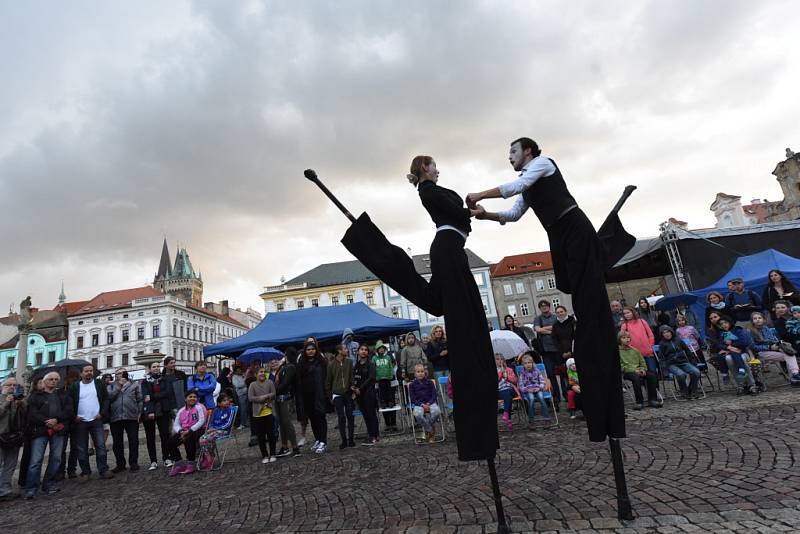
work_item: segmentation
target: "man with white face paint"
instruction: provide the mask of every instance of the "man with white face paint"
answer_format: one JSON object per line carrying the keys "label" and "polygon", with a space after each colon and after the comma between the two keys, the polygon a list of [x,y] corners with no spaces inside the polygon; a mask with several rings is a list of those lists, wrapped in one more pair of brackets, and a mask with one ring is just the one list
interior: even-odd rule
{"label": "man with white face paint", "polygon": [[508,161],[520,174],[517,179],[485,191],[466,195],[468,208],[480,210],[478,204],[482,199],[518,196],[512,208],[506,211],[479,213],[476,218],[496,221],[501,224],[519,220],[530,206],[548,233],[557,286],[561,291],[571,294],[577,322],[573,352],[580,378],[590,441],[603,441],[609,436],[618,484],[619,516],[625,519],[632,517],[624,480],[618,438],[625,437],[625,426],[620,365],[615,329],[605,285],[604,273],[620,259],[636,242],[624,229],[617,216],[617,212],[634,187],[630,186],[597,233],[569,191],[559,168],[552,159],[542,155],[538,145],[532,139],[523,137],[511,142]]}

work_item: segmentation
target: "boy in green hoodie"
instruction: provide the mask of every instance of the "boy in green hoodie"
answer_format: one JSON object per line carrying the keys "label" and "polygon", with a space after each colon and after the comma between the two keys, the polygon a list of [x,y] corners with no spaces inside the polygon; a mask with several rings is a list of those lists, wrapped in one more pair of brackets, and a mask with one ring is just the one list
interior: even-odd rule
{"label": "boy in green hoodie", "polygon": [[641,389],[643,380],[646,383],[649,405],[655,408],[659,408],[663,405],[658,400],[657,396],[658,386],[658,380],[656,375],[647,369],[646,363],[641,353],[635,348],[630,345],[631,337],[627,331],[620,331],[618,334],[618,341],[621,366],[624,378],[632,383],[636,404],[633,410],[641,410],[645,406]]}
{"label": "boy in green hoodie", "polygon": [[349,357],[349,351],[347,345],[343,343],[336,346],[336,355],[327,367],[326,382],[326,390],[328,397],[332,399],[337,414],[339,430],[341,439],[340,449],[355,446],[354,437],[354,402],[351,389],[354,383],[353,372],[353,365]]}
{"label": "boy in green hoodie", "polygon": [[[394,358],[382,341],[379,339],[375,345],[375,353],[372,360],[376,367],[376,379],[378,384],[380,401],[380,408],[385,409],[394,407],[396,403],[395,387],[392,386],[392,382],[395,378],[396,367]],[[396,417],[396,411],[387,411],[383,413],[386,427],[389,432],[397,432]]]}

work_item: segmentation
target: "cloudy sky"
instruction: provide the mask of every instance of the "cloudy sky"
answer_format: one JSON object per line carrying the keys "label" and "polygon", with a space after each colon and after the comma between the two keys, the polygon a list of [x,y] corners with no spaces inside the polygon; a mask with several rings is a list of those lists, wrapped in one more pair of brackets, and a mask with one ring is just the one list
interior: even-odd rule
{"label": "cloudy sky", "polygon": [[[788,146],[800,151],[796,13],[794,2],[701,1],[574,2],[188,1],[2,2],[0,8],[0,206],[5,220],[0,291],[1,311],[30,293],[36,306],[54,306],[63,278],[69,300],[87,299],[103,291],[151,283],[165,234],[174,255],[176,241],[186,246],[205,283],[205,300],[228,299],[237,306],[262,308],[259,291],[321,263],[351,259],[339,242],[347,222],[301,174],[311,166],[356,214],[365,209],[396,244],[425,253],[433,236],[432,225],[404,176],[413,155],[434,155],[441,171],[440,184],[464,194],[514,178],[506,158],[509,140],[530,135],[558,162],[575,196],[597,225],[628,182],[640,186],[623,213],[625,224],[639,236],[655,235],[658,223],[672,216],[701,228],[714,225],[709,206],[717,192],[780,200],[780,189],[771,172]],[[467,245],[485,259],[547,248],[546,236],[531,213],[515,225],[476,223]],[[486,207],[499,208],[512,201],[492,201]]]}

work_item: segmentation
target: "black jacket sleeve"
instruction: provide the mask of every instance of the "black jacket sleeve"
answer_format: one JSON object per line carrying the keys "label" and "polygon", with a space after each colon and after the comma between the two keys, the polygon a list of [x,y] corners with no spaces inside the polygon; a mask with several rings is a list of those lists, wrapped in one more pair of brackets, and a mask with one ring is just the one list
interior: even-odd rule
{"label": "black jacket sleeve", "polygon": [[426,186],[419,189],[419,193],[423,205],[437,223],[447,221],[439,221],[443,218],[452,220],[448,223],[458,226],[465,224],[469,225],[470,217],[470,210],[464,207],[460,200],[457,203],[454,196],[450,195],[448,191],[436,186]]}

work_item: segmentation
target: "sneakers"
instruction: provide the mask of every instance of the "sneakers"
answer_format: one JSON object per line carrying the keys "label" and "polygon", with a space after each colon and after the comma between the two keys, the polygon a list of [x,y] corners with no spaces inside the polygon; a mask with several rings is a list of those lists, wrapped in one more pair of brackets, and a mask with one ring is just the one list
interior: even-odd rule
{"label": "sneakers", "polygon": [[193,474],[196,470],[195,463],[193,462],[189,462],[183,469],[181,474]]}
{"label": "sneakers", "polygon": [[505,423],[509,431],[511,431],[513,427],[510,417],[509,411],[508,413],[504,411],[502,417],[502,419]]}
{"label": "sneakers", "polygon": [[576,419],[576,410],[570,409],[569,412],[569,418],[572,420]]}
{"label": "sneakers", "polygon": [[52,495],[58,492],[59,492],[59,488],[55,486],[51,486],[45,490],[45,493],[48,495]]}
{"label": "sneakers", "polygon": [[263,457],[261,461],[262,464],[266,464],[269,463],[269,457]]}
{"label": "sneakers", "polygon": [[301,454],[299,448],[300,447],[295,447],[292,452],[293,457],[297,457],[301,456]]}
{"label": "sneakers", "polygon": [[316,448],[312,449],[314,453],[321,454],[327,452],[327,448],[325,443],[323,442],[319,442],[319,444]]}
{"label": "sneakers", "polygon": [[306,444],[306,440],[305,437],[302,437],[298,440],[297,445],[298,447],[302,447]]}
{"label": "sneakers", "polygon": [[377,439],[371,438],[369,439],[367,439],[360,444],[363,446],[373,446],[377,443]]}
{"label": "sneakers", "polygon": [[728,374],[723,374],[722,376],[724,385],[730,385],[731,383],[730,375]]}
{"label": "sneakers", "polygon": [[278,451],[277,456],[278,457],[283,457],[288,456],[292,453],[291,452],[288,448],[284,447],[283,447]]}
{"label": "sneakers", "polygon": [[164,462],[164,466],[167,468],[169,468],[175,465],[175,463],[170,459],[165,459]]}
{"label": "sneakers", "polygon": [[270,456],[269,459],[269,463],[275,463],[277,461],[277,457],[275,456]]}
{"label": "sneakers", "polygon": [[739,368],[737,372],[738,376],[741,377],[745,377],[746,375],[747,374],[745,369],[743,368]]}
{"label": "sneakers", "polygon": [[119,465],[112,469],[111,472],[116,474],[124,471],[127,470],[127,467],[123,465]]}
{"label": "sneakers", "polygon": [[312,446],[311,448],[312,450],[316,450],[319,446],[321,442],[317,440],[316,440]]}
{"label": "sneakers", "polygon": [[175,464],[171,469],[169,472],[168,476],[173,477],[174,477],[184,472],[184,468],[183,466],[179,464]]}
{"label": "sneakers", "polygon": [[661,408],[663,405],[663,403],[657,400],[653,400],[649,401],[649,406],[653,408]]}
{"label": "sneakers", "polygon": [[158,463],[156,462],[151,462],[150,467],[149,465],[148,471],[153,471],[157,469],[158,467]]}

